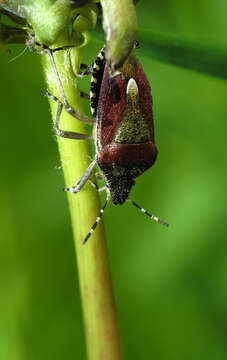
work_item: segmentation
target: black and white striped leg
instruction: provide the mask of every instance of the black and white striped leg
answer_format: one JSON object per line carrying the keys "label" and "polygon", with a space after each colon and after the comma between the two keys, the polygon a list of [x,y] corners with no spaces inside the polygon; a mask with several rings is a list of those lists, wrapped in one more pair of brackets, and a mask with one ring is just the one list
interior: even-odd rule
{"label": "black and white striped leg", "polygon": [[96,189],[98,192],[99,189],[97,184],[92,181],[93,180],[88,179],[88,180],[92,187]]}
{"label": "black and white striped leg", "polygon": [[[92,65],[81,64],[80,66],[80,70],[77,74],[76,72],[76,76],[82,79],[84,76],[89,75],[92,73]],[[84,70],[86,71],[81,71]]]}
{"label": "black and white striped leg", "polygon": [[101,219],[101,218],[108,203],[110,199],[110,193],[107,188],[107,197],[105,202],[103,206],[100,210],[98,217],[97,216],[96,220],[91,229],[85,238],[83,242],[83,246],[86,243],[94,231],[98,224]]}
{"label": "black and white striped leg", "polygon": [[81,97],[86,99],[90,100],[90,95],[82,91],[81,90],[80,95]]}
{"label": "black and white striped leg", "polygon": [[[92,74],[93,68],[93,64],[91,65],[82,64],[80,65],[80,69],[79,73],[76,73],[76,76],[80,78],[83,78],[84,76]],[[80,71],[83,70],[85,71]]]}
{"label": "black and white striped leg", "polygon": [[94,188],[99,192],[101,192],[107,190],[107,188],[108,187],[104,186],[100,188],[99,188],[97,184],[92,181],[93,180],[88,179],[88,180],[92,186]]}
{"label": "black and white striped leg", "polygon": [[78,193],[88,180],[96,163],[96,159],[94,159],[89,166],[77,184],[74,186],[66,188],[63,189],[63,191],[74,193]]}
{"label": "black and white striped leg", "polygon": [[102,186],[104,187],[98,188],[98,192],[107,191],[107,187],[106,186]]}
{"label": "black and white striped leg", "polygon": [[81,121],[87,123],[93,124],[93,119],[88,118],[88,117],[81,114],[69,104],[66,98],[63,87],[56,65],[53,54],[54,50],[52,50],[48,48],[46,48],[46,51],[50,59],[54,72],[55,73],[59,88],[63,101],[64,106],[66,111],[71,115]]}
{"label": "black and white striped leg", "polygon": [[87,140],[92,139],[92,136],[90,135],[82,134],[70,131],[61,130],[59,127],[60,116],[63,108],[63,104],[54,96],[49,93],[47,89],[46,91],[46,95],[58,103],[57,113],[56,115],[55,124],[53,128],[54,132],[55,130],[56,135],[65,138],[79,140]]}
{"label": "black and white striped leg", "polygon": [[[37,53],[40,54],[44,54],[46,50],[50,50],[54,53],[56,52],[68,50],[76,47],[74,46],[76,45],[68,45],[52,49],[51,49],[47,46],[44,44],[38,43],[40,42],[35,41],[34,36],[29,36],[28,40],[26,42],[28,46],[32,51]],[[37,49],[39,48],[43,50],[41,50]],[[36,45],[37,47],[33,46]]]}
{"label": "black and white striped leg", "polygon": [[127,201],[128,201],[142,212],[147,215],[150,219],[152,219],[157,222],[158,222],[163,225],[167,227],[169,226],[168,223],[167,223],[159,218],[153,215],[147,211],[139,205],[130,199],[127,199]]}
{"label": "black and white striped leg", "polygon": [[92,74],[93,70],[93,63],[92,65],[82,64],[80,66],[80,70],[84,70],[82,74],[83,75],[87,75]]}

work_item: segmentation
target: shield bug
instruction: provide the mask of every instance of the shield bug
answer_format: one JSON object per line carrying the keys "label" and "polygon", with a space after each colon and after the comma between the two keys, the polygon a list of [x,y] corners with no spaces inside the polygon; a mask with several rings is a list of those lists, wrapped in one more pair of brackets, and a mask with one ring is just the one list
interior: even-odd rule
{"label": "shield bug", "polygon": [[[152,110],[152,98],[149,84],[140,62],[132,52],[116,74],[111,75],[105,60],[105,48],[103,48],[92,66],[82,65],[81,69],[85,69],[84,74],[91,74],[90,105],[95,124],[95,138],[96,154],[94,159],[78,183],[74,186],[63,189],[73,193],[78,193],[89,178],[95,165],[99,167],[101,174],[105,181],[106,185],[102,190],[106,189],[107,195],[107,199],[90,231],[87,235],[83,242],[84,244],[88,240],[100,220],[106,206],[110,198],[111,198],[114,205],[123,204],[126,200],[128,201],[152,219],[168,227],[168,224],[148,212],[133,201],[128,198],[130,192],[133,185],[135,185],[135,178],[139,176],[153,165],[156,159],[158,152],[154,138],[154,128]],[[44,46],[48,53],[58,81],[63,101],[63,104],[54,96],[47,94],[58,102],[58,109],[54,129],[57,135],[66,138],[83,140],[90,139],[91,135],[84,135],[59,129],[59,123],[61,111],[63,106],[72,115],[82,121],[91,122],[90,119],[80,114],[70,106],[65,96],[62,84],[55,64],[53,52],[65,49],[61,48],[52,50]],[[86,96],[83,92],[82,96]]]}

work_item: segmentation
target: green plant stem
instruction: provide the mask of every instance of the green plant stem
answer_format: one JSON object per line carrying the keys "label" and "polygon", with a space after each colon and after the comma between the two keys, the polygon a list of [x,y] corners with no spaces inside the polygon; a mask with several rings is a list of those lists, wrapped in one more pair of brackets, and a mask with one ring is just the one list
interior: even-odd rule
{"label": "green plant stem", "polygon": [[[86,338],[88,359],[91,360],[106,359],[111,360],[117,360],[121,359],[121,353],[119,336],[116,312],[106,245],[104,231],[102,222],[100,222],[92,236],[86,244],[82,245],[83,240],[97,217],[99,210],[99,198],[96,190],[88,183],[84,187],[78,194],[68,194],[69,205],[70,209],[76,251],[84,321]],[[65,180],[66,186],[72,186],[78,181],[90,163],[89,148],[88,141],[80,141],[58,138],[59,149]],[[55,61],[62,81],[66,96],[70,104],[81,112],[81,101],[74,74],[72,69],[69,52],[64,51],[55,53]],[[61,99],[57,82],[47,55],[42,55],[42,63],[49,91]],[[75,131],[81,133],[86,133],[84,124],[73,118],[64,109],[61,116],[60,129]],[[81,57],[80,50],[72,49],[74,60],[74,64],[79,62]],[[52,100],[50,100],[51,109],[53,121],[55,118],[57,107],[56,103]],[[63,42],[52,45],[53,48],[68,44],[67,39]]]}
{"label": "green plant stem", "polygon": [[106,52],[105,56],[110,68],[113,72],[122,65],[127,58],[133,47],[136,39],[137,25],[137,21],[135,7],[132,0],[101,0],[101,4],[103,13],[103,26],[106,36]]}

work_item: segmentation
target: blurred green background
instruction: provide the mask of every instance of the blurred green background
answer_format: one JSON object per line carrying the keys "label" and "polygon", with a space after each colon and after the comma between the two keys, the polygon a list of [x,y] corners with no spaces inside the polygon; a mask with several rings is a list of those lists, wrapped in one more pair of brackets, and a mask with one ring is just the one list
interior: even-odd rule
{"label": "blurred green background", "polygon": [[[190,359],[223,360],[227,358],[227,199],[226,194],[227,172],[227,85],[226,81],[179,68],[140,56],[138,51],[138,55],[148,76],[153,93],[156,140],[159,150],[158,160],[154,167],[138,179],[131,197],[145,208],[170,223],[170,227],[166,228],[149,220],[129,204],[116,207],[110,205],[104,215],[124,354],[125,359],[148,359],[167,360]],[[0,152],[1,156],[0,199],[0,358],[6,360],[35,360],[86,359],[79,290],[73,242],[66,196],[61,190],[64,184],[47,101],[43,94],[45,88],[38,56],[27,51],[13,62],[7,62],[22,51],[23,46],[11,47],[12,54],[1,53],[0,60],[1,129]],[[227,31],[226,24],[227,2],[223,0],[141,0],[137,7],[139,24],[157,31],[173,33],[193,39],[222,44],[227,47]],[[99,44],[94,42],[88,47],[84,62],[92,62],[99,49]],[[81,89],[88,90],[89,79],[81,81]]]}

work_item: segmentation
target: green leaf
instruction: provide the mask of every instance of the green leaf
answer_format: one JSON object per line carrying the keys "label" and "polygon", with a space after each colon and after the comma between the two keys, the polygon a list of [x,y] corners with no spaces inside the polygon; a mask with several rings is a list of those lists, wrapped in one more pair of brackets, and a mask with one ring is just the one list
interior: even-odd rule
{"label": "green leaf", "polygon": [[141,53],[145,55],[167,63],[214,76],[222,78],[227,78],[227,48],[212,44],[203,42],[198,42],[186,39],[178,36],[166,34],[156,33],[148,29],[140,29],[137,39],[139,41]]}
{"label": "green leaf", "polygon": [[[227,48],[223,46],[200,41],[200,42],[190,40],[179,36],[154,32],[149,29],[140,29],[137,34],[137,39],[139,43],[140,47],[138,54],[153,58],[166,63],[192,70],[213,76],[225,79],[227,78]],[[94,37],[103,42],[104,40],[103,33],[100,26],[94,30]]]}

